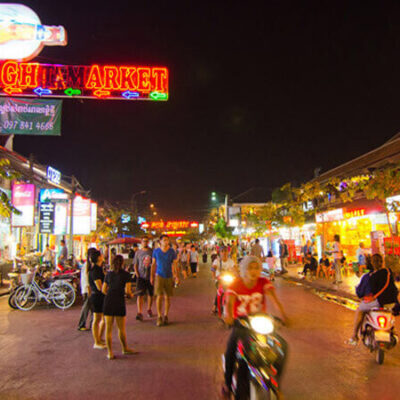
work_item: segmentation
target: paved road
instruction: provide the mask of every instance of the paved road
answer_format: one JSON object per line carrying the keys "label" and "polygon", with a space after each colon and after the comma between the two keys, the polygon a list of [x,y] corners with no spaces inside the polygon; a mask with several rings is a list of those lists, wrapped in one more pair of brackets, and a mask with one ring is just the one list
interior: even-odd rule
{"label": "paved road", "polygon": [[[190,400],[217,399],[222,377],[220,359],[228,333],[210,313],[210,306],[214,290],[207,267],[203,266],[198,279],[187,280],[177,291],[173,301],[170,319],[171,326],[156,328],[153,321],[135,322],[136,308],[132,301],[128,306],[128,341],[141,353],[136,356],[119,356],[119,345],[114,337],[117,360],[109,362],[104,351],[93,350],[90,332],[77,332],[76,324],[79,314],[79,306],[65,312],[45,307],[37,308],[29,312],[9,311],[6,298],[0,298],[0,399],[35,399],[48,400],[81,399]],[[400,346],[390,353],[382,366],[376,365],[371,355],[363,348],[350,349],[343,343],[350,333],[353,315],[352,311],[325,301],[298,286],[277,280],[278,293],[288,306],[292,322],[291,328],[281,331],[289,343],[291,350],[283,383],[286,400],[343,400],[374,399],[385,400],[398,399],[400,390]]]}

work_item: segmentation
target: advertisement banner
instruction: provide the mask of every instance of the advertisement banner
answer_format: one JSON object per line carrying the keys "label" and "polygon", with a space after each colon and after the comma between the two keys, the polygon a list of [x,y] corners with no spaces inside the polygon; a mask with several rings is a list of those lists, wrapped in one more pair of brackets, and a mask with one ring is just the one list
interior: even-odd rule
{"label": "advertisement banner", "polygon": [[67,234],[68,215],[69,203],[67,202],[56,202],[55,205],[54,227],[53,231],[55,235],[63,235]]}
{"label": "advertisement banner", "polygon": [[12,214],[12,226],[15,227],[33,226],[34,224],[35,195],[35,186],[32,184],[14,184],[12,188],[12,203],[16,209],[18,209],[21,213],[20,215]]}
{"label": "advertisement banner", "polygon": [[86,235],[90,234],[91,230],[91,200],[80,196],[76,196],[74,201],[73,208],[73,235]]}
{"label": "advertisement banner", "polygon": [[0,134],[4,135],[11,134],[31,135],[54,136],[61,135],[61,114],[62,102],[59,100],[24,99],[7,97],[5,98],[0,98]]}
{"label": "advertisement banner", "polygon": [[39,229],[40,233],[43,233],[52,234],[54,229],[54,218],[55,204],[50,202],[48,203],[40,203],[39,216]]}

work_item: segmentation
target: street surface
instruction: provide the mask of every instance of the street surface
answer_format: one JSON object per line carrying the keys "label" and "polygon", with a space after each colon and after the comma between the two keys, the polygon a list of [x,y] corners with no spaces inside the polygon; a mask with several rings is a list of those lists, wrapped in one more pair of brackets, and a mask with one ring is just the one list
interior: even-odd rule
{"label": "street surface", "polygon": [[[114,335],[114,349],[118,360],[110,361],[106,359],[106,351],[92,349],[91,332],[80,332],[76,330],[80,307],[76,306],[65,312],[45,306],[26,312],[8,310],[7,297],[0,298],[0,399],[43,400],[93,399],[178,400],[200,400],[217,399],[222,381],[221,357],[229,333],[210,312],[215,290],[208,267],[201,263],[199,278],[186,281],[177,289],[172,303],[169,326],[157,328],[154,320],[135,321],[136,307],[134,301],[129,300],[127,327],[128,343],[141,353],[135,356],[122,356],[115,330]],[[388,353],[383,366],[375,364],[374,357],[362,346],[350,348],[343,343],[350,336],[353,317],[352,311],[321,299],[300,286],[277,279],[278,294],[284,303],[291,318],[291,327],[282,329],[281,333],[289,341],[290,351],[286,373],[282,383],[286,400],[350,400],[367,399],[392,400],[399,399],[400,387],[400,346]]]}

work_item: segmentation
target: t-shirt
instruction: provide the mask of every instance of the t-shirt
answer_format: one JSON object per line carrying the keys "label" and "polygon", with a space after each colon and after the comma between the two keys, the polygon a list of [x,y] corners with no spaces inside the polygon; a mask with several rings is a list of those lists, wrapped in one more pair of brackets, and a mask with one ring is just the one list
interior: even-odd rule
{"label": "t-shirt", "polygon": [[146,249],[141,249],[136,251],[133,263],[135,264],[133,265],[138,265],[138,269],[139,277],[145,279],[149,280],[151,272],[152,254],[153,253],[152,249],[148,248]]}
{"label": "t-shirt", "polygon": [[332,253],[333,257],[335,260],[339,260],[342,257],[340,251],[341,251],[341,247],[340,243],[335,241],[333,244],[333,249]]}
{"label": "t-shirt", "polygon": [[172,265],[173,261],[177,258],[176,252],[171,248],[170,248],[165,252],[162,251],[161,248],[157,248],[157,249],[153,251],[153,259],[155,259],[157,268],[156,269],[156,274],[163,278],[172,278]]}
{"label": "t-shirt", "polygon": [[212,270],[214,270],[217,278],[221,273],[225,271],[230,272],[234,272],[235,268],[235,262],[231,259],[229,258],[225,261],[220,261],[220,258],[216,258],[213,263],[212,266],[213,266]]}
{"label": "t-shirt", "polygon": [[95,281],[100,279],[102,283],[103,281],[104,283],[104,277],[103,269],[99,266],[95,265],[89,272],[89,284],[93,295],[94,294],[102,294],[101,290],[98,290]]}
{"label": "t-shirt", "polygon": [[261,258],[263,255],[264,254],[263,249],[261,245],[256,243],[256,244],[253,245],[251,249],[251,255],[255,256],[259,258]]}
{"label": "t-shirt", "polygon": [[190,254],[190,262],[193,263],[197,263],[198,261],[198,255],[197,251],[191,251]]}
{"label": "t-shirt", "polygon": [[58,258],[58,263],[61,263],[59,264],[64,265],[68,257],[68,251],[66,246],[61,246]]}
{"label": "t-shirt", "polygon": [[266,260],[267,265],[268,263],[268,268],[272,270],[275,268],[275,261],[276,263],[275,257],[267,257]]}
{"label": "t-shirt", "polygon": [[187,250],[181,250],[179,254],[179,259],[181,263],[186,263],[187,261],[188,255],[186,251]]}
{"label": "t-shirt", "polygon": [[389,284],[383,292],[378,298],[379,304],[382,306],[386,304],[394,303],[397,301],[398,291],[393,279],[393,275],[390,269],[382,268],[371,274],[369,281],[372,292],[374,295],[378,293],[385,287],[387,281],[388,275],[388,271],[390,275],[389,280]]}
{"label": "t-shirt", "polygon": [[234,318],[254,314],[261,312],[266,312],[265,290],[273,290],[274,288],[270,281],[264,277],[260,277],[253,288],[248,288],[244,283],[242,279],[236,279],[227,291],[227,295],[235,295],[234,312]]}
{"label": "t-shirt", "polygon": [[108,286],[107,297],[113,297],[123,299],[125,294],[125,284],[131,281],[131,276],[126,270],[122,270],[118,272],[109,271],[105,277],[105,282]]}

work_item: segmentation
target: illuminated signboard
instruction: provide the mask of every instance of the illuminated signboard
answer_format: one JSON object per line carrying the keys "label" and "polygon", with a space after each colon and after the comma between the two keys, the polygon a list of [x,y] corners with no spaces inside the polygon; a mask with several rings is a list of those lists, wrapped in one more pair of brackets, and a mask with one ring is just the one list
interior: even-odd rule
{"label": "illuminated signboard", "polygon": [[50,26],[42,25],[40,20],[36,13],[28,7],[21,4],[11,4],[0,4],[0,59],[5,60],[9,59],[25,61],[32,59],[42,50],[43,46],[65,46],[67,43],[67,36],[64,27],[60,26]]}
{"label": "illuminated signboard", "polygon": [[39,201],[43,203],[43,202],[56,201],[68,201],[69,197],[70,196],[61,189],[41,189],[39,195]]}
{"label": "illuminated signboard", "polygon": [[21,184],[15,183],[12,188],[12,203],[16,209],[22,213],[20,215],[12,214],[12,227],[33,226],[34,224],[35,196],[35,186],[32,184]]}
{"label": "illuminated signboard", "polygon": [[61,65],[30,63],[20,63],[13,61],[7,61],[0,64],[0,95],[6,96],[55,97],[68,98],[72,97],[83,98],[97,98],[127,100],[143,100],[164,101],[168,100],[168,69],[164,67],[99,65],[85,66]]}
{"label": "illuminated signboard", "polygon": [[47,169],[47,177],[48,181],[56,184],[60,184],[61,180],[61,172],[55,169],[50,166],[48,166]]}
{"label": "illuminated signboard", "polygon": [[319,223],[327,222],[338,221],[343,219],[343,210],[341,207],[340,209],[336,209],[316,214],[316,222]]}
{"label": "illuminated signboard", "polygon": [[158,229],[162,230],[164,229],[174,231],[191,228],[196,228],[200,227],[198,222],[180,221],[166,221],[168,222],[160,221],[154,221],[156,222],[144,223],[140,226],[146,229],[150,228],[151,229]]}
{"label": "illuminated signboard", "polygon": [[91,231],[96,231],[97,229],[97,203],[93,202],[91,202]]}

